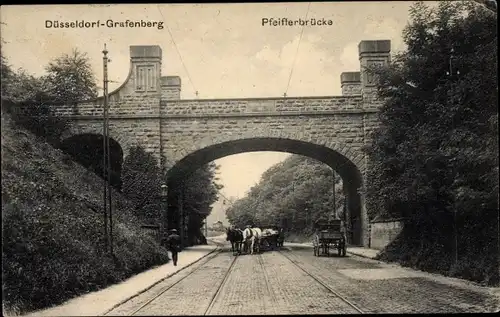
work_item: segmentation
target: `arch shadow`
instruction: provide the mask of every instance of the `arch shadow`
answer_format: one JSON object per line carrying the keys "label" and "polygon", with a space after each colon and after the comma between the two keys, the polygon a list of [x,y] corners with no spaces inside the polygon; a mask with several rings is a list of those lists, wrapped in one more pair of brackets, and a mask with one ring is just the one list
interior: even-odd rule
{"label": "arch shadow", "polygon": [[[103,142],[104,138],[102,134],[86,133],[74,135],[65,139],[61,142],[60,149],[71,156],[72,156],[75,161],[96,173],[99,177],[103,178]],[[112,186],[120,191],[121,188],[121,175],[123,160],[123,151],[121,146],[117,141],[109,137],[110,157],[111,168],[110,181]]]}
{"label": "arch shadow", "polygon": [[347,198],[347,208],[350,220],[350,225],[352,232],[350,242],[355,245],[361,245],[363,240],[363,227],[361,222],[362,202],[361,196],[359,190],[362,186],[362,174],[357,166],[350,160],[339,152],[325,146],[297,140],[278,138],[249,138],[225,142],[209,146],[189,154],[178,162],[169,170],[167,174],[169,193],[169,214],[167,218],[169,223],[178,223],[179,219],[177,214],[179,209],[176,203],[179,188],[182,187],[183,180],[188,178],[200,167],[210,162],[226,156],[248,152],[268,151],[283,152],[305,156],[315,159],[328,165],[339,174],[343,181],[343,185]]}

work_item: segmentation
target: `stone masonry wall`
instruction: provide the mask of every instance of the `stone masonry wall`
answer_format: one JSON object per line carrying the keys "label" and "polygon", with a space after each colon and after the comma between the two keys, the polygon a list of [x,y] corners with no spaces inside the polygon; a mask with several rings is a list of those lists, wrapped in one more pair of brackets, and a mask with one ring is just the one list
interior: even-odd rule
{"label": "stone masonry wall", "polygon": [[347,146],[355,151],[359,151],[363,143],[363,117],[358,114],[331,114],[333,115],[305,116],[285,116],[239,117],[223,118],[219,117],[207,118],[169,118],[162,121],[161,131],[165,154],[170,162],[175,162],[181,159],[183,154],[187,151],[193,151],[231,139],[243,139],[251,136],[256,137],[261,137],[293,134],[296,139],[307,141],[316,139],[321,140],[328,139]]}
{"label": "stone masonry wall", "polygon": [[387,221],[385,222],[375,222],[371,223],[370,242],[370,248],[381,250],[383,249],[399,235],[402,229],[402,221]]}
{"label": "stone masonry wall", "polygon": [[[159,93],[147,93],[142,92],[133,94],[126,94],[120,91],[109,96],[109,115],[158,115],[160,100]],[[103,98],[98,98],[98,99],[90,101],[79,103],[78,107],[68,106],[58,106],[56,109],[56,114],[60,116],[82,116],[103,117]]]}
{"label": "stone masonry wall", "polygon": [[[124,157],[128,155],[131,147],[139,145],[145,148],[145,150],[154,155],[158,161],[160,158],[160,153],[161,137],[159,132],[160,130],[160,122],[156,119],[144,118],[135,120],[127,119],[118,119],[110,120],[110,137],[119,143],[122,148],[123,154]],[[68,136],[89,133],[102,134],[103,125],[102,120],[76,120],[71,126]]]}
{"label": "stone masonry wall", "polygon": [[161,102],[161,111],[163,115],[196,115],[219,114],[259,113],[284,113],[313,112],[363,109],[362,97],[357,97],[335,96],[333,97],[313,97],[291,98],[265,98],[243,99],[234,99],[192,100],[170,100]]}
{"label": "stone masonry wall", "polygon": [[342,95],[347,96],[357,95],[361,96],[361,84],[359,83],[349,83],[347,84],[343,84],[342,87]]}
{"label": "stone masonry wall", "polygon": [[161,96],[161,100],[179,100],[180,98],[180,89],[175,87],[162,87]]}

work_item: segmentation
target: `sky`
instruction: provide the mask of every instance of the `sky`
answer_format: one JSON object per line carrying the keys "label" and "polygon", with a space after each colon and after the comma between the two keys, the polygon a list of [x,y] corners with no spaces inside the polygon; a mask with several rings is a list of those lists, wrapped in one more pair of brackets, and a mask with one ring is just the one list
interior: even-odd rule
{"label": "sky", "polygon": [[[358,45],[361,40],[390,39],[393,52],[403,49],[402,32],[409,19],[408,10],[412,2],[332,2],[213,4],[157,4],[86,5],[2,6],[0,12],[3,53],[14,68],[22,68],[35,75],[43,75],[45,66],[52,60],[76,48],[88,54],[98,82],[102,83],[102,51],[105,43],[111,62],[108,67],[111,91],[123,83],[129,71],[129,45],[160,45],[163,53],[162,75],[180,75],[182,82],[181,99],[185,99],[200,98],[239,98],[284,96],[324,96],[341,95],[340,74],[346,71],[359,71]],[[243,197],[249,188],[258,182],[263,171],[287,157],[287,153],[257,152],[229,156],[215,161],[221,166],[219,176],[224,187],[222,194],[227,197]],[[98,21],[105,23],[109,20],[116,22],[129,20],[140,21],[163,22],[163,28],[130,28],[110,27],[64,29],[47,27],[47,21],[76,21]],[[331,25],[285,26],[262,25],[263,19],[278,18],[331,21]],[[208,220],[212,222],[222,217],[223,211],[219,206]]]}

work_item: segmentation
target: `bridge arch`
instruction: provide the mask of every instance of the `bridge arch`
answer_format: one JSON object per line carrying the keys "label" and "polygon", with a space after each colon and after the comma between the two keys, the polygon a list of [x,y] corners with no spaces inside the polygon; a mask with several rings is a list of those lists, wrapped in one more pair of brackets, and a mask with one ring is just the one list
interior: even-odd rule
{"label": "bridge arch", "polygon": [[179,211],[175,202],[178,198],[177,190],[183,179],[187,177],[199,167],[210,162],[226,156],[247,152],[266,151],[286,152],[310,157],[326,164],[336,171],[341,177],[343,181],[344,191],[347,197],[347,207],[348,227],[351,231],[350,242],[356,245],[363,244],[367,224],[362,194],[364,165],[363,156],[348,146],[320,139],[308,140],[301,140],[297,138],[272,137],[268,136],[243,138],[237,135],[227,136],[223,141],[215,143],[209,140],[203,140],[211,144],[205,147],[200,147],[201,142],[193,145],[189,153],[175,163],[168,171],[169,187],[169,203],[169,212],[168,219],[169,223],[180,224]]}
{"label": "bridge arch", "polygon": [[[351,162],[356,165],[361,173],[365,172],[364,155],[359,146],[355,147],[351,146],[347,143],[335,141],[336,139],[329,136],[321,136],[305,131],[293,131],[281,129],[269,129],[263,126],[263,129],[255,130],[243,130],[220,134],[213,134],[200,138],[192,137],[189,146],[176,145],[173,141],[171,147],[168,151],[167,159],[169,163],[169,169],[173,168],[182,160],[186,159],[199,151],[208,149],[214,146],[216,147],[220,144],[232,142],[238,142],[242,140],[261,139],[292,140],[323,147],[330,149],[344,157]],[[249,150],[241,150],[241,152],[237,152],[223,156],[251,151]],[[308,153],[299,155],[309,156]],[[264,151],[274,151],[273,149],[269,149]],[[263,142],[260,144],[265,147]],[[287,149],[281,151],[287,152]]]}
{"label": "bridge arch", "polygon": [[[74,160],[89,169],[94,171],[98,175],[103,178],[103,142],[104,138],[102,134],[92,133],[83,133],[81,134],[71,135],[61,141],[60,149],[72,156]],[[121,175],[124,153],[120,144],[114,139],[110,137],[109,142],[110,152],[111,174],[110,178],[112,186],[117,189],[121,189]]]}
{"label": "bridge arch", "polygon": [[[103,136],[103,125],[102,120],[98,120],[86,121],[83,120],[74,122],[67,131],[65,131],[61,137],[63,141],[76,136],[81,135],[87,135],[89,134]],[[109,137],[120,146],[122,153],[123,158],[128,155],[130,148],[135,145],[129,135],[124,133],[121,129],[116,129],[110,121]]]}

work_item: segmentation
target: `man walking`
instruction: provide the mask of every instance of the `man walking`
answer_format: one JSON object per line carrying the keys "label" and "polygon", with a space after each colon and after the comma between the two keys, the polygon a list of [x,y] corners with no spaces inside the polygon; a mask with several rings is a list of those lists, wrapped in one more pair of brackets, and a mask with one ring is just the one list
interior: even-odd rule
{"label": "man walking", "polygon": [[279,228],[278,235],[277,239],[278,247],[282,247],[284,242],[284,232],[283,228]]}
{"label": "man walking", "polygon": [[172,229],[171,231],[170,229],[170,233],[166,240],[166,246],[168,249],[172,254],[172,258],[174,266],[177,266],[178,256],[178,252],[182,251],[181,250],[181,239],[179,235],[178,236],[177,231],[176,229]]}

